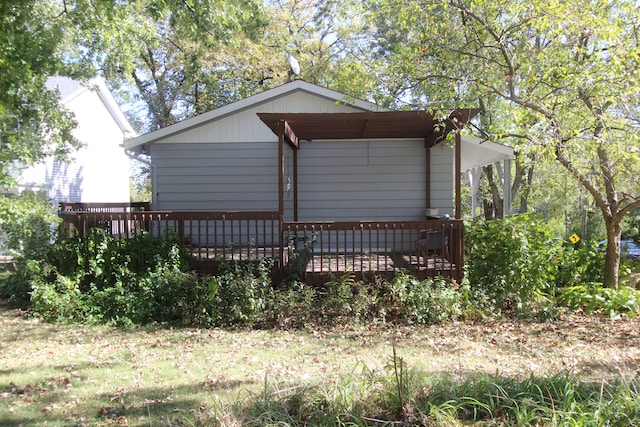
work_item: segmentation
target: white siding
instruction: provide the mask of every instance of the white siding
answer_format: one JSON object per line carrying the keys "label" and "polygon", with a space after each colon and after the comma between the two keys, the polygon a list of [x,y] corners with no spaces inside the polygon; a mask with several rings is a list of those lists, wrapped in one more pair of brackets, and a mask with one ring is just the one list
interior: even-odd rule
{"label": "white siding", "polygon": [[76,98],[68,102],[67,107],[72,110],[79,125],[75,132],[75,136],[86,145],[73,155],[74,161],[69,164],[54,164],[53,173],[53,191],[56,198],[65,201],[98,202],[129,202],[129,161],[122,146],[124,136],[122,131],[95,91],[87,90]]}
{"label": "white siding", "polygon": [[316,113],[339,112],[349,112],[360,111],[351,107],[338,104],[334,101],[302,92],[295,92],[263,103],[207,123],[170,136],[162,140],[158,144],[177,143],[181,144],[188,143],[239,142],[252,141],[274,141],[278,139],[269,128],[258,118],[257,113],[266,112],[275,112],[286,113],[297,112]]}
{"label": "white siding", "polygon": [[437,145],[431,148],[431,160],[430,164],[431,172],[431,208],[438,208],[440,215],[448,214],[453,216],[454,178],[454,151],[450,144],[445,142]]}
{"label": "white siding", "polygon": [[69,163],[62,163],[50,158],[23,171],[20,183],[21,189],[30,188],[43,188],[54,203],[64,202],[129,202],[129,159],[126,155],[122,146],[124,139],[123,131],[103,102],[96,91],[85,89],[79,91],[76,96],[67,100],[64,105],[74,113],[78,125],[73,135],[85,145],[79,150],[70,154]]}

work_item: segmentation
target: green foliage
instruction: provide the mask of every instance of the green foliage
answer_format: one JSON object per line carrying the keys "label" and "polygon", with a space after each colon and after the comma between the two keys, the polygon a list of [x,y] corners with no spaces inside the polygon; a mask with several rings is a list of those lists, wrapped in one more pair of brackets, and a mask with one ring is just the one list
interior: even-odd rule
{"label": "green foliage", "polygon": [[212,319],[213,323],[224,326],[239,324],[253,325],[263,323],[266,319],[266,305],[271,285],[270,274],[272,263],[269,259],[263,258],[255,262],[253,261],[241,262],[225,261],[220,265],[218,273],[208,279],[208,294],[215,311],[215,315]]}
{"label": "green foliage", "polygon": [[7,250],[9,254],[20,259],[42,260],[48,251],[55,236],[55,224],[60,220],[49,202],[36,194],[28,192],[15,196],[0,196],[0,229],[5,239],[3,250]]}
{"label": "green foliage", "polygon": [[597,282],[602,283],[603,279],[604,263],[604,254],[602,250],[598,250],[597,245],[580,242],[576,245],[566,242],[558,247],[557,257],[553,259],[557,267],[556,282],[556,286],[561,287],[572,286],[590,282]]}
{"label": "green foliage", "polygon": [[620,426],[637,425],[640,421],[640,403],[638,392],[640,385],[637,380],[590,383],[562,373],[548,376],[530,376],[526,378],[516,378],[497,374],[471,373],[458,380],[448,375],[432,375],[404,366],[401,359],[394,358],[384,373],[374,375],[366,369],[360,377],[348,378],[348,381],[333,381],[323,387],[307,385],[280,390],[266,387],[262,394],[219,413],[211,420],[215,425],[225,419],[241,417],[246,425],[311,426],[340,425],[368,426],[374,419],[376,424],[435,426],[480,425],[494,426],[563,425],[581,426],[592,425]]}
{"label": "green foliage", "polygon": [[[145,233],[137,235],[128,240],[120,239],[107,234],[103,229],[93,228],[87,236],[60,240],[55,244],[42,263],[31,263],[16,275],[13,283],[22,285],[20,289],[30,295],[31,309],[45,318],[57,320],[84,320],[92,322],[105,322],[126,325],[154,322],[171,323],[180,323],[187,320],[188,308],[197,291],[197,277],[184,272],[188,265],[188,255],[175,236],[157,238]],[[27,298],[23,295],[15,298]]]}
{"label": "green foliage", "polygon": [[502,312],[526,313],[530,302],[543,295],[552,295],[555,291],[554,287],[557,262],[558,249],[546,227],[533,216],[524,214],[494,221],[479,221],[472,224],[466,230],[466,248],[468,252],[467,275],[470,285],[470,299],[479,302],[484,301],[490,306]]}
{"label": "green foliage", "polygon": [[285,236],[286,242],[286,249],[288,256],[288,281],[295,281],[301,278],[305,271],[309,256],[317,239],[316,233],[298,235],[294,233],[290,233]]}
{"label": "green foliage", "polygon": [[33,286],[33,282],[43,275],[42,268],[42,262],[37,260],[26,260],[20,263],[16,271],[10,273],[0,284],[0,298],[7,298],[10,304],[20,307],[24,307],[29,304],[30,296]]}
{"label": "green foliage", "polygon": [[631,240],[636,242],[640,242],[640,209],[636,209],[625,218],[622,236],[622,239]]}
{"label": "green foliage", "polygon": [[[440,2],[417,2],[406,0],[373,0],[366,15],[376,35],[360,58],[376,70],[369,75],[382,75],[380,92],[430,108],[453,108],[462,105],[476,106],[482,110],[474,126],[483,137],[515,146],[521,161],[528,163],[553,159],[582,190],[562,194],[564,203],[587,196],[586,203],[595,205],[609,236],[620,235],[622,218],[640,206],[638,194],[640,179],[639,135],[637,131],[640,53],[635,22],[638,15],[638,3],[631,0],[609,3],[587,1],[567,2],[463,0]],[[606,286],[615,287],[618,282],[618,261],[612,252],[606,262],[604,278]],[[556,175],[548,175],[547,180],[558,180]]]}
{"label": "green foliage", "polygon": [[15,161],[21,166],[32,165],[48,156],[64,159],[69,151],[79,146],[79,142],[71,135],[75,124],[69,112],[59,105],[57,92],[46,90],[45,83],[47,77],[64,71],[61,49],[64,43],[65,19],[57,19],[59,2],[46,0],[26,0],[18,2],[3,2],[0,6],[0,33],[4,35],[0,40],[0,138],[0,186],[10,188],[15,186]]}
{"label": "green foliage", "polygon": [[559,304],[566,306],[573,310],[581,310],[587,313],[592,313],[597,312],[602,313],[611,318],[625,316],[636,317],[640,312],[640,292],[630,287],[624,286],[617,289],[604,287],[598,283],[587,283],[589,284],[571,286],[564,290],[557,298]]}
{"label": "green foliage", "polygon": [[377,279],[374,283],[361,280],[355,280],[353,276],[345,275],[329,280],[316,294],[315,310],[317,311],[316,318],[328,324],[339,322],[388,321],[399,323],[409,323],[430,324],[459,319],[463,314],[463,309],[466,305],[467,292],[455,283],[451,283],[440,277],[419,280],[402,271],[389,280]]}
{"label": "green foliage", "polygon": [[502,376],[497,373],[492,376],[484,374],[471,375],[462,383],[457,383],[445,377],[433,384],[428,395],[416,402],[417,407],[429,414],[442,424],[448,424],[462,419],[476,421],[492,420],[502,425],[611,425],[621,426],[635,424],[640,413],[638,403],[633,401],[637,396],[637,382],[625,383],[620,382],[593,384],[562,374],[558,374],[548,377],[531,376],[522,380]]}
{"label": "green foliage", "polygon": [[431,280],[424,280],[414,285],[408,293],[410,304],[409,306],[411,317],[417,323],[428,324],[445,322],[459,319],[461,317],[465,296],[459,285],[452,283],[447,283],[442,277]]}
{"label": "green foliage", "polygon": [[380,315],[383,320],[402,320],[412,323],[431,324],[460,319],[466,304],[467,292],[456,283],[450,283],[441,277],[429,278],[421,281],[406,273],[399,273],[387,284],[379,289],[384,302],[381,306]]}
{"label": "green foliage", "polygon": [[316,321],[314,310],[316,309],[316,302],[318,297],[316,288],[299,281],[288,281],[279,287],[272,287],[268,295],[267,304],[269,311],[269,323],[274,326],[287,328],[294,327],[292,328],[302,327]]}
{"label": "green foliage", "polygon": [[223,325],[242,324],[253,325],[265,322],[267,297],[271,287],[270,276],[271,264],[267,259],[243,263],[223,262],[216,276],[200,276],[188,270],[189,256],[187,249],[172,234],[159,239],[144,232],[127,240],[113,237],[100,228],[93,228],[86,237],[62,240],[56,244],[44,263],[29,263],[29,268],[20,270],[9,282],[19,298],[24,301],[30,296],[31,310],[45,318],[58,321],[83,321],[115,324],[125,326],[153,323],[185,325]]}

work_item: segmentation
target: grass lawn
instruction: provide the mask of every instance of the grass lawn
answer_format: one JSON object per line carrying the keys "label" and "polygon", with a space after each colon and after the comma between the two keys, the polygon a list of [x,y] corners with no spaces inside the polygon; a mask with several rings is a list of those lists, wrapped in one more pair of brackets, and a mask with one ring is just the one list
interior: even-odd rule
{"label": "grass lawn", "polygon": [[547,377],[563,371],[583,380],[605,383],[614,379],[637,379],[640,363],[640,319],[611,320],[595,317],[567,317],[559,321],[544,323],[518,322],[492,322],[480,324],[455,323],[426,327],[396,327],[384,325],[291,331],[211,329],[171,329],[158,327],[123,330],[108,327],[48,324],[0,304],[0,426],[20,426],[130,425],[134,426],[213,425],[211,413],[254,398],[267,390],[286,390],[302,384],[329,384],[367,373],[388,372],[394,348],[407,366],[434,375],[449,374],[461,379],[478,371],[513,378],[527,378],[531,373]]}

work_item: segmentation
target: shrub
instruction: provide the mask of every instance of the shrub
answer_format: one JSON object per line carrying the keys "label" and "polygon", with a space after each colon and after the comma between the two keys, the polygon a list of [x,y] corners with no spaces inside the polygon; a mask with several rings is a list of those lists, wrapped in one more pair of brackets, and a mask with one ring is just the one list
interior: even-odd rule
{"label": "shrub", "polygon": [[141,324],[150,322],[173,323],[183,323],[189,321],[187,311],[193,308],[190,301],[198,300],[198,279],[195,275],[184,272],[188,264],[188,253],[175,237],[170,235],[160,238],[145,234],[138,235],[129,240],[116,238],[99,229],[92,229],[87,236],[60,240],[49,253],[45,262],[32,265],[16,276],[23,285],[22,290],[31,296],[31,310],[49,319],[62,320],[80,319],[92,322],[105,322],[123,325]]}
{"label": "shrub", "polygon": [[487,304],[497,311],[523,314],[528,311],[530,302],[541,295],[554,293],[554,287],[558,249],[549,231],[533,216],[525,214],[500,220],[475,222],[466,229],[468,257],[466,271],[470,286],[470,297],[472,301],[477,301],[481,304]]}
{"label": "shrub", "polygon": [[46,200],[31,192],[25,192],[17,196],[0,196],[0,227],[4,240],[2,250],[21,260],[43,260],[50,247],[51,243],[55,237],[55,224],[60,220],[50,203]]}
{"label": "shrub", "polygon": [[572,286],[564,290],[557,299],[559,303],[573,310],[582,310],[588,313],[601,312],[610,317],[628,316],[633,317],[637,316],[640,311],[640,292],[632,288],[624,286],[617,289],[603,287],[600,283],[591,283],[587,284]]}
{"label": "shrub", "polygon": [[408,274],[403,272],[396,275],[388,284],[388,290],[382,293],[385,297],[386,303],[383,307],[383,315],[385,319],[400,320],[410,323],[430,324],[459,319],[462,315],[463,309],[466,304],[466,295],[458,284],[450,282],[441,277],[430,278],[419,280]]}
{"label": "shrub", "polygon": [[271,288],[267,297],[268,317],[267,321],[271,326],[280,327],[302,327],[316,320],[315,316],[317,293],[316,288],[299,281],[289,281],[280,288]]}
{"label": "shrub", "polygon": [[587,243],[581,243],[574,245],[568,242],[566,242],[558,248],[556,263],[557,265],[556,285],[559,287],[574,286],[582,283],[595,282],[602,282],[604,269],[604,255],[602,251],[599,251],[596,245]]}
{"label": "shrub", "polygon": [[409,316],[412,321],[423,324],[428,324],[439,323],[458,319],[462,316],[464,301],[464,295],[461,291],[460,286],[454,283],[448,283],[442,276],[437,278],[425,280],[415,283],[408,292],[409,302]]}
{"label": "shrub", "polygon": [[271,286],[270,274],[272,263],[268,258],[262,258],[256,262],[252,261],[244,262],[221,262],[218,274],[209,278],[207,289],[210,301],[214,308],[212,312],[212,319],[213,323],[221,325],[243,324],[252,325],[265,322],[267,318],[266,305],[268,293]]}

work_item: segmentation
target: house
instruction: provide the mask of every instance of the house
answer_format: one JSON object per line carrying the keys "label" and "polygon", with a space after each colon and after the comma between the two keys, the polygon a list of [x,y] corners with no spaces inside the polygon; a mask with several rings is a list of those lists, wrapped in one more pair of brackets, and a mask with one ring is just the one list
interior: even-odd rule
{"label": "house", "polygon": [[51,158],[32,166],[19,168],[18,186],[17,191],[21,192],[28,189],[41,192],[57,206],[62,202],[95,203],[116,203],[120,204],[129,202],[129,159],[123,149],[124,140],[137,136],[102,79],[98,76],[84,84],[67,77],[50,77],[46,83],[48,90],[58,90],[60,94],[60,102],[74,114],[77,125],[73,135],[85,145],[77,151],[72,153],[70,161],[66,163]]}
{"label": "house", "polygon": [[462,224],[460,220],[460,176],[463,164],[468,168],[496,161],[495,150],[475,140],[465,141],[458,131],[479,112],[474,109],[455,109],[442,117],[423,111],[392,111],[301,80],[294,81],[170,126],[126,141],[123,146],[132,155],[149,156],[152,167],[153,213],[126,217],[128,225],[139,220],[147,225],[147,229],[159,233],[171,229],[196,249],[198,256],[207,259],[223,256],[251,258],[252,254],[272,256],[284,267],[298,261],[306,273],[349,271],[395,271],[402,269],[460,277],[462,273]]}

